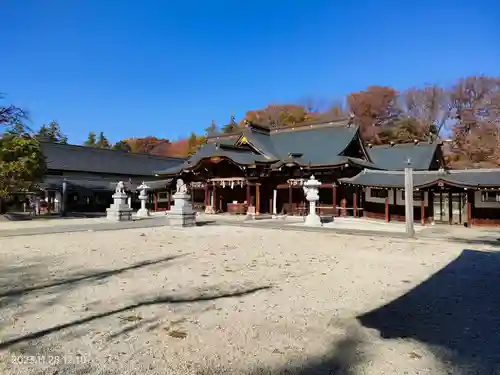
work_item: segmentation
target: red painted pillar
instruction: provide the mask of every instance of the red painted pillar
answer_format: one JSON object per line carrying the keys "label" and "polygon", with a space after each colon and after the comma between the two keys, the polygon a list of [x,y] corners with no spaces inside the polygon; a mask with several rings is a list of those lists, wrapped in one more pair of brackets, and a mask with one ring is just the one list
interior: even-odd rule
{"label": "red painted pillar", "polygon": [[337,203],[337,186],[334,184],[332,188],[332,196],[333,208],[334,216],[338,216]]}
{"label": "red painted pillar", "polygon": [[357,217],[357,194],[355,191],[353,194],[353,216],[356,217]]}

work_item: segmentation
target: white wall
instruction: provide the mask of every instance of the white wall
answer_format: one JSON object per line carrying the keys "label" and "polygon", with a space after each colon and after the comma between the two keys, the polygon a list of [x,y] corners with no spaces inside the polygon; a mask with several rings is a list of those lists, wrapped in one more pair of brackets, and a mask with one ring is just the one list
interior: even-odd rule
{"label": "white wall", "polygon": [[[404,206],[405,204],[404,196],[405,192],[404,190],[399,190],[397,191],[396,192],[396,205],[399,205]],[[416,191],[414,191],[419,193],[419,199],[414,199],[413,204],[415,206],[416,206],[420,207],[421,203],[420,194],[420,192]],[[427,206],[428,204],[428,192],[424,192],[424,205]]]}
{"label": "white wall", "polygon": [[[385,198],[371,197],[371,188],[367,187],[368,188],[365,188],[365,202],[381,203],[385,203]],[[392,189],[388,190],[388,196],[389,204],[394,204],[394,192]]]}
{"label": "white wall", "polygon": [[480,191],[475,191],[474,194],[474,206],[478,208],[496,208],[500,209],[500,203],[499,201],[495,202],[483,202],[482,199],[482,192]]}
{"label": "white wall", "polygon": [[[405,205],[404,196],[404,190],[397,190],[389,189],[388,194],[389,204],[394,204],[403,206]],[[371,188],[367,187],[365,190],[365,202],[381,203],[385,203],[385,198],[371,197]],[[424,205],[427,206],[428,204],[428,192],[424,192]],[[413,206],[420,206],[421,204],[420,198],[419,200],[414,199]]]}

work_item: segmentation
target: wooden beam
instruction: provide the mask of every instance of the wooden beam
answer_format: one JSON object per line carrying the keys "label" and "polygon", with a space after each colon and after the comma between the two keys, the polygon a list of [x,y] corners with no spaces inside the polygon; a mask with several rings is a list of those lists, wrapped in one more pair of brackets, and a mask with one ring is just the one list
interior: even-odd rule
{"label": "wooden beam", "polygon": [[357,217],[357,195],[356,190],[353,194],[353,217]]}
{"label": "wooden beam", "polygon": [[333,185],[332,190],[332,198],[333,208],[334,216],[338,216],[337,203],[337,189],[336,185]]}
{"label": "wooden beam", "polygon": [[259,215],[260,211],[260,184],[256,184],[256,215]]}
{"label": "wooden beam", "polygon": [[424,225],[425,225],[425,192],[423,191],[421,191],[421,211],[421,224]]}
{"label": "wooden beam", "polygon": [[[385,222],[389,222],[389,200],[388,195],[385,199]],[[389,189],[387,192],[389,196]]]}
{"label": "wooden beam", "polygon": [[217,202],[217,191],[215,183],[213,186],[213,205],[212,209],[213,207],[213,211],[214,213],[216,212]]}
{"label": "wooden beam", "polygon": [[450,189],[448,192],[448,209],[449,223],[451,226],[453,222],[453,218],[452,201],[452,193]]}
{"label": "wooden beam", "polygon": [[247,182],[246,189],[246,194],[247,206],[250,206],[251,204],[251,193],[250,189],[252,188],[250,186]]}
{"label": "wooden beam", "polygon": [[473,193],[472,191],[467,191],[467,215],[468,227],[471,227],[472,225],[472,204],[471,200]]}

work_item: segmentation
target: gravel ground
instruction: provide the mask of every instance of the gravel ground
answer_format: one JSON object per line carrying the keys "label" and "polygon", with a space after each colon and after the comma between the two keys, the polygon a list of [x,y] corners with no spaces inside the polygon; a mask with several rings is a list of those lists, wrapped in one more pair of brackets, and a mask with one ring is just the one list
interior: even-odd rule
{"label": "gravel ground", "polygon": [[495,249],[487,246],[425,241],[231,227],[206,226],[187,229],[156,228],[101,232],[84,232],[0,239],[0,374],[7,374],[387,374],[492,374],[498,371],[499,300],[494,300],[489,285],[499,285],[500,266]]}

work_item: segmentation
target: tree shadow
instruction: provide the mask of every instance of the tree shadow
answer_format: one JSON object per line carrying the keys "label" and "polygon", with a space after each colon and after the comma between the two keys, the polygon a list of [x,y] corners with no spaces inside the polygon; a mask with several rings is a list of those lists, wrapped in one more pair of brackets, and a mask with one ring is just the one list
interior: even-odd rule
{"label": "tree shadow", "polygon": [[422,283],[394,301],[365,314],[358,316],[358,320],[366,327],[377,329],[383,339],[407,338],[416,340],[427,345],[437,358],[452,369],[468,369],[483,374],[491,374],[500,372],[500,296],[498,289],[500,282],[500,253],[466,250],[452,262]]}
{"label": "tree shadow", "polygon": [[142,307],[163,304],[173,304],[190,303],[215,300],[225,298],[239,297],[255,293],[255,292],[272,288],[270,286],[262,286],[228,292],[213,293],[209,290],[193,296],[184,296],[164,295],[142,300],[136,303],[130,304],[120,308],[97,314],[86,317],[38,331],[0,342],[0,350],[6,349],[14,345],[28,341],[38,339],[50,334],[66,329],[75,327],[117,314]]}
{"label": "tree shadow", "polygon": [[87,282],[93,282],[109,278],[123,273],[129,271],[170,261],[188,255],[186,254],[164,257],[153,260],[142,261],[125,267],[95,272],[94,271],[83,274],[74,275],[42,284],[28,286],[28,284],[33,282],[33,274],[25,270],[20,272],[19,267],[7,268],[1,270],[2,278],[7,281],[0,284],[0,290],[1,290],[12,284],[13,280],[7,276],[10,274],[27,278],[19,280],[16,280],[15,284],[23,286],[0,292],[0,298],[9,297],[18,297],[31,292],[49,288],[57,287]]}
{"label": "tree shadow", "polygon": [[[50,280],[53,274],[49,273],[48,263],[54,261],[54,258],[45,257],[32,259],[31,263],[18,265],[7,265],[0,268],[0,316],[0,326],[9,324],[11,320],[16,320],[24,316],[36,313],[40,309],[60,303],[63,298],[77,288],[89,285],[101,284],[111,277],[121,275],[129,271],[137,270],[146,267],[154,267],[187,255],[188,254],[179,254],[136,263],[120,268],[96,271],[74,273],[65,277]],[[40,284],[40,280],[48,280],[50,281]]]}
{"label": "tree shadow", "polygon": [[357,327],[351,326],[346,329],[344,337],[333,342],[326,354],[317,357],[305,362],[295,361],[281,367],[272,367],[260,366],[247,371],[238,371],[234,369],[223,368],[214,366],[202,368],[195,373],[198,375],[210,375],[221,374],[234,375],[238,374],[245,375],[342,375],[354,375],[359,373],[359,366],[366,362],[369,358],[365,349],[365,341],[362,337],[360,330]]}
{"label": "tree shadow", "polygon": [[473,238],[467,238],[453,237],[449,238],[449,241],[462,243],[472,245],[479,245],[492,246],[496,247],[500,246],[500,238],[498,238],[491,236],[483,236],[485,237]]}

